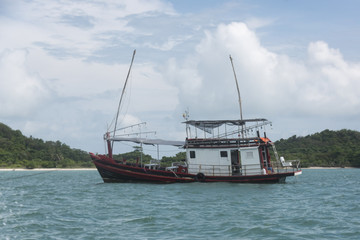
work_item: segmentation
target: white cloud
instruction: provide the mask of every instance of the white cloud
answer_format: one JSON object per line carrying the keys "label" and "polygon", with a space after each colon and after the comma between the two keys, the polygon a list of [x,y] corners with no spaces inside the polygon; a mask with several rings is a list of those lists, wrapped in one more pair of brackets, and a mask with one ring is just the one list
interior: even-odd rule
{"label": "white cloud", "polygon": [[[360,88],[360,63],[351,63],[344,60],[339,50],[329,48],[326,42],[319,41],[319,42],[310,43],[308,50],[309,59],[308,66],[310,74],[306,90],[308,93],[304,96],[309,106],[314,105],[318,107],[318,113],[332,116],[339,115],[358,115],[358,110],[360,106],[360,98],[358,91]],[[315,115],[315,109],[313,109]]]}
{"label": "white cloud", "polygon": [[165,42],[160,45],[159,44],[147,43],[144,45],[150,48],[156,49],[164,51],[168,51],[172,49],[176,46],[182,43],[191,38],[190,36],[183,36],[179,37],[169,37]]}
{"label": "white cloud", "polygon": [[[287,48],[267,41],[276,50],[271,50],[260,41],[261,34],[254,31],[260,29],[263,34],[277,17],[253,17],[249,14],[239,14],[232,5],[224,10],[214,9],[209,4],[209,10],[198,14],[176,13],[170,3],[158,0],[98,1],[85,2],[36,1],[9,1],[0,18],[1,37],[0,44],[0,117],[9,122],[18,122],[14,127],[24,130],[26,134],[50,140],[60,140],[82,149],[93,150],[102,145],[102,136],[114,115],[129,65],[132,48],[139,48],[132,71],[130,84],[123,107],[123,126],[147,120],[150,129],[158,131],[160,137],[174,137],[181,140],[183,136],[181,113],[188,108],[192,119],[239,118],[239,113],[236,90],[229,55],[233,57],[241,93],[245,118],[265,117],[285,125],[299,118],[314,119],[318,122],[340,116],[347,120],[357,116],[360,102],[357,91],[359,87],[360,63],[345,60],[340,50],[330,48],[326,42],[311,42],[306,53],[304,45],[291,41]],[[295,47],[303,54],[294,59],[287,49]],[[240,22],[226,23],[230,19],[234,21],[245,18],[245,23]],[[285,129],[292,133],[298,129]],[[279,33],[271,26],[274,35]],[[227,14],[229,10],[237,15]],[[297,125],[306,125],[304,121]]]}
{"label": "white cloud", "polygon": [[29,70],[27,63],[27,52],[23,50],[16,50],[12,51],[3,51],[0,56],[0,116],[4,117],[25,116],[40,108],[49,96],[50,92],[39,76]]}
{"label": "white cloud", "polygon": [[[0,74],[0,117],[16,123],[20,118],[24,122],[21,128],[25,134],[43,138],[47,140],[55,140],[59,139],[64,142],[72,142],[74,147],[87,148],[84,138],[91,139],[97,139],[101,147],[102,135],[106,130],[116,112],[117,105],[129,66],[129,64],[104,65],[106,64],[84,62],[78,59],[57,59],[46,54],[40,49],[33,49],[30,53],[20,50],[6,52],[1,55]],[[156,70],[156,65],[141,63],[137,63],[136,57],[124,101],[122,115],[127,114],[120,118],[119,126],[131,125],[143,121],[151,121],[156,122],[167,115],[166,112],[172,112],[177,104],[177,90],[166,82],[165,78]],[[161,124],[155,128],[165,126]],[[129,51],[129,61],[131,56]]]}
{"label": "white cloud", "polygon": [[[93,56],[96,56],[96,52],[123,43],[128,43],[132,40],[126,40],[131,34],[140,35],[143,33],[135,32],[133,27],[129,26],[129,18],[133,16],[147,16],[153,14],[158,14],[173,15],[174,11],[171,5],[165,2],[157,0],[146,1],[142,0],[129,0],[127,1],[100,1],[84,2],[70,1],[65,4],[61,1],[48,1],[45,3],[42,1],[20,2],[8,3],[7,10],[7,16],[1,16],[0,27],[2,30],[1,46],[9,48],[27,48],[35,45],[44,49],[50,54],[60,58],[71,58],[75,57],[83,59]],[[170,38],[165,48],[171,47],[179,40]]]}
{"label": "white cloud", "polygon": [[269,19],[253,17],[251,17],[247,19],[246,18],[245,22],[247,26],[251,29],[255,29],[264,27],[272,24],[274,21],[273,19]]}
{"label": "white cloud", "polygon": [[[360,99],[358,93],[360,77],[360,63],[349,63],[345,61],[338,50],[332,49],[324,42],[318,42],[310,43],[308,50],[308,58],[301,61],[295,60],[285,55],[280,55],[270,51],[262,46],[256,34],[243,23],[232,23],[227,25],[220,24],[215,31],[205,31],[205,36],[197,48],[197,52],[187,59],[184,64],[174,63],[170,64],[172,68],[171,72],[176,73],[176,84],[180,89],[180,103],[189,104],[190,110],[203,116],[223,117],[227,118],[235,115],[231,112],[238,112],[237,99],[231,67],[228,54],[232,54],[240,86],[245,117],[267,115],[275,117],[279,115],[295,116],[299,115],[314,116],[320,116],[351,115],[358,114]],[[177,70],[175,66],[181,66]],[[187,86],[190,90],[186,91]]]}

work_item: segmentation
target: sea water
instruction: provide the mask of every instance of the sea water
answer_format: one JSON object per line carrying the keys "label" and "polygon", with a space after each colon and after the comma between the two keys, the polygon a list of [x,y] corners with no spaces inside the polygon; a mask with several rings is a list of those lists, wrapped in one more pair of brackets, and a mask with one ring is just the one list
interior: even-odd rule
{"label": "sea water", "polygon": [[286,184],[250,184],[216,183],[162,184],[146,184],[126,183],[104,184],[97,171],[0,171],[0,239],[360,239],[360,169],[340,169],[322,170],[304,169],[302,175],[287,179]]}

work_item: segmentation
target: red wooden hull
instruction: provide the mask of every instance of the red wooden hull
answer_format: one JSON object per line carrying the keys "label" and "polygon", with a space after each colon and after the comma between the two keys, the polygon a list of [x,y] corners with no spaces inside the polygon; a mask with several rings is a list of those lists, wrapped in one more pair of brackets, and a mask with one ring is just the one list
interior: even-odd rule
{"label": "red wooden hull", "polygon": [[160,183],[179,183],[202,182],[222,182],[245,183],[274,183],[285,182],[286,177],[302,173],[301,170],[288,172],[262,175],[250,175],[242,176],[244,175],[228,176],[211,176],[192,174],[181,172],[174,172],[162,170],[147,169],[139,166],[135,166],[130,164],[118,163],[104,155],[99,156],[91,154],[91,156],[96,167],[104,182],[108,183],[113,182],[137,182]]}

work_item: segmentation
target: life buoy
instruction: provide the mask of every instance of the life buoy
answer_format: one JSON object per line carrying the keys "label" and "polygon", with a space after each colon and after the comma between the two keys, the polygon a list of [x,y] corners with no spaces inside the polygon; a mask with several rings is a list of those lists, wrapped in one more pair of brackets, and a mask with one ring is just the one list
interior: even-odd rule
{"label": "life buoy", "polygon": [[197,174],[195,178],[196,181],[200,182],[204,182],[205,180],[205,175],[204,174],[200,172],[200,173]]}

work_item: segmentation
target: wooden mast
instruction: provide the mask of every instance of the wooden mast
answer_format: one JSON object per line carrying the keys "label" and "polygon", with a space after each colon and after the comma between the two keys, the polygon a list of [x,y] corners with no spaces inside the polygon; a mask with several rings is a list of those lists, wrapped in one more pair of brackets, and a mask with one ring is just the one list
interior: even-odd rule
{"label": "wooden mast", "polygon": [[[129,77],[133,63],[136,52],[136,48],[133,53],[131,62],[126,79],[122,92],[119,103],[117,111],[117,113],[115,121],[114,129],[113,133],[113,137],[115,137],[115,136],[117,125],[118,118],[122,101],[125,91]],[[112,141],[111,149],[109,149],[109,155],[112,155],[113,142]]]}
{"label": "wooden mast", "polygon": [[[236,74],[235,71],[233,63],[233,60],[230,54],[229,56],[231,63],[233,71],[234,76],[237,89],[238,96],[238,100],[240,109],[240,117],[241,121],[243,121],[242,108],[241,98],[240,93],[239,87]],[[244,128],[242,123],[241,125],[241,134],[244,139]]]}

